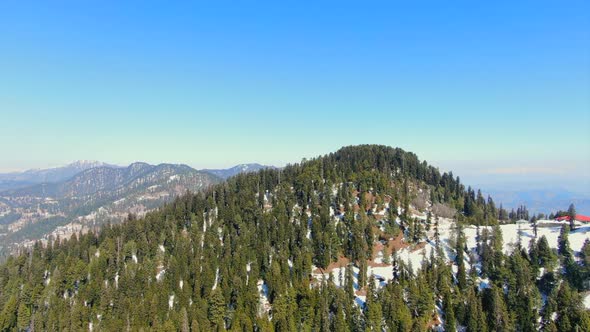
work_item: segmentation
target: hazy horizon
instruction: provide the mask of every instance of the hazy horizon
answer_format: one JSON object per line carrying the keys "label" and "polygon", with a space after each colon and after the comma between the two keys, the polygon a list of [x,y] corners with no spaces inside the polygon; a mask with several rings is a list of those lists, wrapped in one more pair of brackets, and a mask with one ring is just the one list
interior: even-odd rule
{"label": "hazy horizon", "polygon": [[[577,165],[571,165],[551,168],[551,165],[508,168],[502,166],[501,161],[497,161],[493,164],[486,162],[460,161],[430,161],[422,158],[418,152],[418,157],[444,172],[453,172],[454,176],[459,176],[464,184],[488,191],[495,191],[499,190],[507,192],[545,190],[553,187],[557,191],[568,191],[574,194],[579,194],[583,197],[590,197],[590,176],[587,169],[579,169],[572,173],[566,170],[574,170]],[[225,164],[202,166],[206,163],[192,163],[180,161],[175,162],[165,161],[153,161],[137,160],[129,162],[116,162],[92,159],[86,160],[73,160],[57,164],[51,164],[47,166],[9,170],[0,170],[0,173],[16,173],[31,170],[61,167],[77,161],[95,161],[117,166],[125,167],[134,162],[147,162],[151,164],[169,163],[180,164],[185,164],[196,169],[223,169],[242,164],[258,163],[268,166],[282,167],[288,164],[298,163],[304,158],[312,158],[330,153],[336,150],[312,156],[307,156],[282,163],[263,163],[257,160],[241,161],[230,162]]]}

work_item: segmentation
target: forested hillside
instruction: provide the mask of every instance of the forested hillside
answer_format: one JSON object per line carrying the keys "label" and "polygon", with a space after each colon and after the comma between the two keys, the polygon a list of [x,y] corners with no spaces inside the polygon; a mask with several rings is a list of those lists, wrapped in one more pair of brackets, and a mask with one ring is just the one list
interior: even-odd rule
{"label": "forested hillside", "polygon": [[[544,229],[535,222],[534,234],[523,240],[521,226],[507,225],[510,215],[478,191],[463,186],[458,177],[437,170],[410,152],[383,146],[366,145],[343,148],[334,153],[280,169],[262,169],[256,173],[240,174],[201,193],[186,195],[140,219],[130,215],[126,223],[104,227],[103,231],[78,235],[45,248],[37,243],[30,252],[11,258],[0,267],[0,326],[1,330],[216,331],[424,331],[428,329],[478,331],[590,331],[590,316],[581,298],[590,285],[590,240],[577,247],[570,246],[569,236],[577,240],[589,236],[584,227],[571,231],[566,223],[556,231],[560,234],[552,243],[555,227]],[[511,219],[523,218],[526,210],[518,210]],[[517,236],[502,233],[518,227]],[[517,239],[507,245],[503,237]]]}
{"label": "forested hillside", "polygon": [[[137,162],[125,167],[101,166],[93,167],[80,172],[64,181],[38,184],[0,192],[0,257],[6,254],[17,252],[23,246],[29,247],[37,240],[47,241],[58,236],[62,238],[69,237],[72,233],[96,228],[110,221],[117,222],[124,220],[129,213],[142,215],[189,191],[195,192],[222,181],[220,178],[206,172],[198,171],[186,165],[165,164],[153,165]],[[41,170],[40,174],[54,174],[52,170]],[[54,170],[69,170],[73,169],[71,165],[65,168],[59,168]]]}

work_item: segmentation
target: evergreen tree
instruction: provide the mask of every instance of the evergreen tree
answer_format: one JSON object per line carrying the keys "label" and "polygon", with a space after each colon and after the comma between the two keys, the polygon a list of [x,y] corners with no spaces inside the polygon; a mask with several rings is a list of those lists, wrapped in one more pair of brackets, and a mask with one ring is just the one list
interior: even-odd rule
{"label": "evergreen tree", "polygon": [[453,305],[450,292],[446,292],[444,298],[443,307],[445,315],[444,318],[444,330],[452,332],[456,331],[456,323]]}
{"label": "evergreen tree", "polygon": [[569,207],[567,212],[568,218],[569,216],[570,229],[573,230],[575,229],[576,212],[576,210],[574,205],[572,202]]}
{"label": "evergreen tree", "polygon": [[225,300],[220,290],[221,289],[214,289],[210,294],[208,298],[208,314],[207,318],[208,318],[213,328],[216,329],[224,326],[223,320],[225,313]]}
{"label": "evergreen tree", "polygon": [[563,225],[561,229],[560,234],[558,240],[558,253],[563,257],[567,258],[571,257],[571,251],[568,238],[569,230],[570,232],[569,226],[565,225]]}
{"label": "evergreen tree", "polygon": [[514,328],[510,320],[510,316],[503,297],[502,291],[493,285],[484,291],[483,298],[483,310],[486,312],[488,331],[512,331]]}
{"label": "evergreen tree", "polygon": [[17,316],[17,329],[20,330],[25,330],[30,326],[31,312],[28,306],[22,301],[21,301],[18,307]]}
{"label": "evergreen tree", "polygon": [[548,243],[547,238],[543,235],[540,239],[537,245],[537,250],[538,262],[539,266],[550,269],[552,269],[556,262],[558,261]]}

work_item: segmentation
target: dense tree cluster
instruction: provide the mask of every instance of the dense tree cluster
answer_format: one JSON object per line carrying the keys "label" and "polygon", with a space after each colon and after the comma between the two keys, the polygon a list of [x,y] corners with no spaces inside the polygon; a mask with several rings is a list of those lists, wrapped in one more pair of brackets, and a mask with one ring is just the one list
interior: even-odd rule
{"label": "dense tree cluster", "polygon": [[[544,237],[531,242],[531,248],[519,248],[509,257],[502,252],[502,233],[497,225],[500,212],[490,198],[460,184],[459,179],[419,161],[414,154],[382,146],[345,147],[335,153],[278,170],[263,170],[254,174],[239,175],[198,194],[188,194],[138,220],[132,214],[124,224],[106,226],[101,232],[80,235],[44,247],[37,243],[29,252],[10,258],[0,268],[0,330],[73,330],[242,331],[422,331],[441,323],[449,332],[463,325],[467,331],[560,331],[590,331],[590,316],[581,306],[579,290],[589,287],[584,282],[590,275],[590,244],[586,242],[578,264],[569,247],[566,228],[562,233],[558,253],[549,247]],[[377,288],[378,279],[366,274],[368,261],[375,256],[374,245],[383,239],[404,236],[407,242],[421,242],[429,229],[433,230],[436,253],[424,258],[420,267],[408,266],[394,254],[384,258],[394,266],[394,280]],[[426,192],[428,202],[444,211],[459,211],[452,246],[456,261],[448,263],[438,236],[438,216],[429,214],[425,221],[412,218],[412,200]],[[318,280],[310,276],[314,266],[322,271],[338,260],[347,261],[337,281],[331,277]],[[493,225],[481,229],[475,251],[468,250],[462,228],[464,224]],[[355,295],[365,295],[365,303],[355,303]],[[358,285],[354,285],[354,268],[358,270]],[[557,268],[562,262],[568,272],[564,274]],[[480,285],[483,279],[489,280],[487,288]]]}

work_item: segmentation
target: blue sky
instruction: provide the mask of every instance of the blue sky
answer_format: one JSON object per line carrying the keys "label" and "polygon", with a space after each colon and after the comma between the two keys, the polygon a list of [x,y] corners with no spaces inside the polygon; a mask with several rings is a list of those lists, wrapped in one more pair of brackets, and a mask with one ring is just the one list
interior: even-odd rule
{"label": "blue sky", "polygon": [[159,1],[60,1],[50,2],[0,1],[0,171],[60,165],[78,159],[94,159],[123,165],[134,161],[186,163],[199,168],[220,167],[251,161],[279,165],[333,151],[346,144],[374,143],[402,147],[439,166],[477,180],[502,175],[548,179],[590,177],[590,3],[586,1],[412,1],[238,2],[214,1],[178,3]]}

